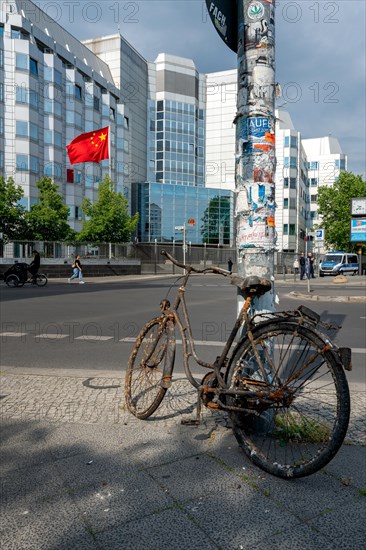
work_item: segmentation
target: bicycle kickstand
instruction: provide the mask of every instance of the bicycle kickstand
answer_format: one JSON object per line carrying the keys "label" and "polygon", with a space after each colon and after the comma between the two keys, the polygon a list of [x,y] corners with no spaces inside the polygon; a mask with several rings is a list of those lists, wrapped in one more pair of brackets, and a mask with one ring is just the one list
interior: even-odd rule
{"label": "bicycle kickstand", "polygon": [[181,420],[181,424],[188,425],[197,426],[201,424],[201,420],[202,400],[202,393],[203,389],[197,388],[197,401],[196,414],[196,418],[191,418],[183,419]]}

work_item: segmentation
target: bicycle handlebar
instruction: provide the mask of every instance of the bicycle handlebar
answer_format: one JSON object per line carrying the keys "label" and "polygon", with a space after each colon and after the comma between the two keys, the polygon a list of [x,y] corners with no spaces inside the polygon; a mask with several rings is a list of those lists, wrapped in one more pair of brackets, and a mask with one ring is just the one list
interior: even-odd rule
{"label": "bicycle handlebar", "polygon": [[230,276],[231,272],[227,270],[222,269],[218,266],[214,266],[202,269],[198,269],[189,264],[185,264],[178,262],[178,260],[172,256],[165,250],[161,250],[161,254],[171,261],[175,265],[184,269],[189,272],[201,273],[201,274],[210,272],[219,274],[225,276]]}

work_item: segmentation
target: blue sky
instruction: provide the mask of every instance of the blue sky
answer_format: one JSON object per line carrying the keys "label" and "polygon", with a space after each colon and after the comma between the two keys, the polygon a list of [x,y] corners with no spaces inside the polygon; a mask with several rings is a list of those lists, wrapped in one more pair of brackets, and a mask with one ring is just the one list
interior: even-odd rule
{"label": "blue sky", "polygon": [[[366,2],[362,0],[287,0],[277,0],[276,19],[276,79],[281,85],[285,97],[278,100],[279,105],[286,102],[286,108],[291,114],[294,124],[304,138],[325,136],[331,134],[339,139],[342,149],[348,156],[348,170],[365,176],[365,137],[366,133],[365,110],[365,59],[366,45],[365,40]],[[200,72],[224,71],[236,67],[236,55],[222,42],[207,15],[205,2],[201,0],[88,0],[62,1],[39,0],[35,2],[79,40],[120,32],[148,61],[154,61],[158,54],[163,52],[193,59]]]}

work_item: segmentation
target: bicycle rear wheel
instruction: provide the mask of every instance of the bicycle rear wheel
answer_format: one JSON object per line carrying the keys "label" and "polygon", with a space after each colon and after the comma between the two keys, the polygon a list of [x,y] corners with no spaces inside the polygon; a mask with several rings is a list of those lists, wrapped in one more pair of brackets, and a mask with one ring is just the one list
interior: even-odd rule
{"label": "bicycle rear wheel", "polygon": [[20,280],[18,276],[14,274],[10,274],[6,279],[6,282],[7,286],[11,287],[15,287],[22,286],[20,283]]}
{"label": "bicycle rear wheel", "polygon": [[146,324],[141,331],[129,359],[125,382],[125,396],[127,409],[139,419],[146,419],[154,413],[161,403],[167,390],[168,385],[163,383],[163,377],[172,373],[175,356],[175,340],[169,332],[174,329],[173,323],[159,316]]}
{"label": "bicycle rear wheel", "polygon": [[[230,388],[252,392],[256,395],[252,400],[238,395],[227,397],[226,401],[229,405],[245,407],[247,412],[230,412],[234,433],[241,447],[252,462],[267,472],[282,478],[301,477],[314,473],[326,465],[336,454],[343,442],[348,426],[350,410],[350,399],[347,379],[337,354],[331,350],[318,333],[307,327],[301,326],[295,321],[283,320],[259,326],[253,330],[254,347],[247,337],[237,349],[230,363],[227,380]],[[273,396],[266,400],[257,397],[260,391]],[[259,364],[265,365],[264,370]]]}
{"label": "bicycle rear wheel", "polygon": [[37,274],[35,280],[37,286],[44,286],[47,284],[48,280],[46,276],[47,275],[41,274]]}

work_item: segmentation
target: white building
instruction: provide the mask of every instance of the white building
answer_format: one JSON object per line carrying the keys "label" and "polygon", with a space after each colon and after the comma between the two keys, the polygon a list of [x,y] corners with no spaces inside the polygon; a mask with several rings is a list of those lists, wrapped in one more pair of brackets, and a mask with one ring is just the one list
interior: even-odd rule
{"label": "white building", "polygon": [[[98,183],[107,173],[116,184],[116,191],[124,191],[124,140],[128,140],[128,132],[123,123],[126,116],[119,89],[115,86],[109,66],[66,31],[29,0],[3,0],[0,17],[0,170],[5,179],[12,177],[24,190],[23,204],[28,208],[37,201],[38,191],[36,184],[43,176],[50,176],[58,186],[70,210],[69,224],[77,230],[81,229],[81,203],[85,195],[93,201],[97,198]],[[110,160],[105,160],[100,163],[81,163],[70,166],[67,154],[66,147],[76,136],[106,126],[110,126]]]}
{"label": "white building", "polygon": [[[319,223],[316,205],[318,187],[322,185],[332,185],[341,171],[346,169],[347,157],[342,151],[337,139],[331,136],[319,138],[303,139],[300,132],[295,128],[288,111],[276,109],[276,177],[275,181],[276,197],[276,210],[277,250],[295,252],[304,251],[306,233],[311,230],[315,222]],[[234,156],[235,146],[235,126],[233,122],[236,112],[237,70],[206,74],[206,186],[235,190]]]}

